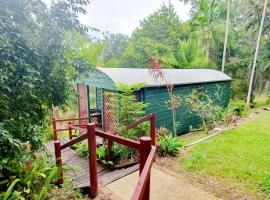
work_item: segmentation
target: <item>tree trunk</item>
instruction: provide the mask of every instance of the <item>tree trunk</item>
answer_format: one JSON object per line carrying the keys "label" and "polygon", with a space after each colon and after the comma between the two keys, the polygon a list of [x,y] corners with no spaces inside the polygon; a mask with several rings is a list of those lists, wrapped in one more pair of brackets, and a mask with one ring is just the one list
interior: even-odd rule
{"label": "tree trunk", "polygon": [[205,53],[207,64],[209,62],[210,48],[210,41],[209,37],[206,41],[206,53]]}
{"label": "tree trunk", "polygon": [[177,129],[176,125],[177,127],[176,122],[176,110],[174,109],[172,109],[173,119],[173,125],[174,137],[176,137],[177,133],[176,134],[177,130]]}
{"label": "tree trunk", "polygon": [[249,109],[251,97],[253,85],[254,76],[256,67],[257,60],[259,52],[260,42],[262,34],[264,23],[266,12],[268,0],[265,0],[264,5],[264,7],[261,21],[260,26],[260,28],[257,42],[256,49],[254,57],[253,65],[250,79],[249,88],[247,98],[247,106]]}
{"label": "tree trunk", "polygon": [[226,59],[227,46],[228,40],[229,27],[230,23],[230,8],[231,0],[227,0],[227,15],[226,26],[225,37],[224,46],[223,53],[222,66],[221,70],[224,74]]}

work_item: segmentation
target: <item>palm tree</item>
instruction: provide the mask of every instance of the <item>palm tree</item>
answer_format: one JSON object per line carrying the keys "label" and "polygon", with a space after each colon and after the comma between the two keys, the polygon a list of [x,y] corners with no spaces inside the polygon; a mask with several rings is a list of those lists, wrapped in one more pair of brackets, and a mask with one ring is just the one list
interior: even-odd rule
{"label": "palm tree", "polygon": [[231,0],[227,0],[227,13],[226,26],[225,37],[224,46],[223,53],[222,66],[221,71],[224,72],[226,60],[226,53],[227,49],[228,35],[229,31],[230,17],[230,8]]}
{"label": "palm tree", "polygon": [[[202,33],[204,36],[204,40],[206,49],[205,50],[205,57],[207,62],[209,61],[211,45],[212,37],[213,39],[213,34],[215,27],[214,28],[214,23],[218,17],[218,12],[217,1],[215,0],[211,0],[208,4],[208,1],[206,0],[199,0],[198,10],[196,14],[195,13],[195,18],[197,23],[200,28],[199,34],[201,35]],[[203,32],[203,33],[201,32],[202,30]]]}
{"label": "palm tree", "polygon": [[177,65],[180,67],[189,68],[195,68],[193,67],[203,68],[208,66],[208,64],[205,59],[204,52],[205,52],[205,48],[201,45],[198,45],[196,39],[192,38],[187,39],[189,40],[179,40],[179,46],[176,53],[175,57],[177,61]]}
{"label": "palm tree", "polygon": [[258,56],[259,52],[260,43],[263,30],[264,24],[266,13],[267,6],[268,2],[268,0],[265,0],[264,3],[264,7],[262,16],[261,20],[259,33],[257,41],[255,53],[253,63],[251,75],[250,80],[248,92],[247,99],[247,107],[251,106],[250,105],[251,96],[253,83],[254,77],[256,66]]}

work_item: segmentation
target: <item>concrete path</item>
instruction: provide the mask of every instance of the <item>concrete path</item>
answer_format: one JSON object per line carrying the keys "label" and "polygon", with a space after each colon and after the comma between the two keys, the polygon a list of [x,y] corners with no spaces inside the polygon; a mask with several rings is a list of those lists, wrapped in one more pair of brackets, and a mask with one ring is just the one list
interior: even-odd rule
{"label": "concrete path", "polygon": [[[172,173],[168,173],[157,166],[153,166],[151,173],[151,186],[150,199],[155,200],[212,200],[216,200],[220,199],[205,191],[197,186],[192,185],[182,178],[178,177]],[[111,196],[113,200],[117,199],[117,200],[121,199],[126,200],[131,199],[134,190],[138,180],[138,171],[135,172],[112,183],[106,186],[106,193]]]}

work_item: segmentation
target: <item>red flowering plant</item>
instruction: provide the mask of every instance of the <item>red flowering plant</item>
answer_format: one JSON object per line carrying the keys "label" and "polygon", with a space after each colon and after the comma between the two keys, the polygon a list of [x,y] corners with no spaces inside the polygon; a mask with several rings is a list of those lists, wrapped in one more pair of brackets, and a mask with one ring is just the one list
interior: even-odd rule
{"label": "red flowering plant", "polygon": [[173,118],[172,117],[173,123],[173,128],[174,136],[176,136],[177,128],[178,122],[177,124],[176,115],[176,111],[181,105],[181,101],[179,96],[174,94],[173,90],[174,86],[168,79],[166,76],[165,72],[162,69],[161,61],[157,59],[153,58],[151,58],[149,62],[149,70],[151,74],[155,80],[156,81],[161,83],[165,82],[169,98],[169,100],[165,102],[168,106],[169,109],[173,111],[172,112]]}

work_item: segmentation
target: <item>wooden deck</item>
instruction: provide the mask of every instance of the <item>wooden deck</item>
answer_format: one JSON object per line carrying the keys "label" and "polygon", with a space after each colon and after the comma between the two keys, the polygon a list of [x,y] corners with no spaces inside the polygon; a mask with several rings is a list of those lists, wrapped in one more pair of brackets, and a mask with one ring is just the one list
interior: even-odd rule
{"label": "wooden deck", "polygon": [[[89,161],[87,158],[83,158],[77,155],[76,151],[70,148],[67,148],[61,151],[62,155],[62,159],[64,167],[64,178],[66,177],[71,178],[74,184],[75,188],[78,188],[89,187],[90,183],[89,168]],[[110,170],[101,165],[98,165],[98,183],[101,187],[106,185],[135,171],[139,168],[138,164],[131,167],[114,170]],[[46,148],[50,151],[52,156],[54,157],[54,141],[50,141],[45,144]],[[61,144],[61,145],[67,142],[67,140],[60,140]]]}

